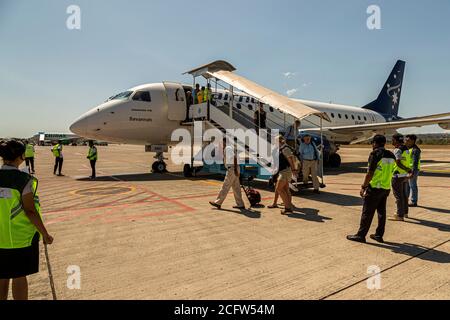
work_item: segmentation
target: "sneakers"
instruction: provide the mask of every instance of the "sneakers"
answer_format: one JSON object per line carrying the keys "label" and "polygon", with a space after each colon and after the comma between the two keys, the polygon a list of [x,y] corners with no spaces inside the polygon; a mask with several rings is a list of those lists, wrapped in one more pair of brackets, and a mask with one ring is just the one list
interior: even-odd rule
{"label": "sneakers", "polygon": [[209,204],[213,206],[214,207],[219,208],[217,209],[221,209],[221,205],[218,204],[214,202],[210,201],[209,200]]}
{"label": "sneakers", "polygon": [[380,243],[384,243],[384,241],[382,237],[375,234],[371,234],[373,235],[370,235],[370,238]]}
{"label": "sneakers", "polygon": [[419,205],[416,203],[412,203],[412,202],[407,205],[410,207],[416,207]]}
{"label": "sneakers", "polygon": [[349,235],[345,238],[347,238],[347,240],[353,241],[361,243],[366,243],[366,239],[360,236],[356,235]]}
{"label": "sneakers", "polygon": [[391,221],[404,221],[404,218],[399,216],[400,215],[395,214],[390,218],[388,219]]}

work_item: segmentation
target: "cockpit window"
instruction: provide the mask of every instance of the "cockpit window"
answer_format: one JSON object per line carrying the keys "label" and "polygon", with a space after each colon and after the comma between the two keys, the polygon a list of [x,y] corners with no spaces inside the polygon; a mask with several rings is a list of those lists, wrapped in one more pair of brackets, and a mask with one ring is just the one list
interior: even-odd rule
{"label": "cockpit window", "polygon": [[[132,99],[136,101],[144,101],[149,102],[151,101],[151,97],[149,92],[147,91],[137,91],[134,95]],[[181,101],[183,101],[182,99]]]}
{"label": "cockpit window", "polygon": [[132,91],[126,91],[121,93],[120,93],[109,98],[108,100],[126,99],[134,92]]}

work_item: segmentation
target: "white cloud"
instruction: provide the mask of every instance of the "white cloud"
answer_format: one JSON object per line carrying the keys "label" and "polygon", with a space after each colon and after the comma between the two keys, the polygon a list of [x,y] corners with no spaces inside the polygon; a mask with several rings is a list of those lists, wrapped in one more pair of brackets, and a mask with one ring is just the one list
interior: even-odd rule
{"label": "white cloud", "polygon": [[285,72],[284,71],[283,76],[287,78],[291,78],[295,76],[296,74],[295,72],[291,72],[287,71],[289,72]]}
{"label": "white cloud", "polygon": [[297,93],[299,90],[298,88],[292,88],[294,89],[290,89],[286,91],[286,93],[288,96],[289,97],[290,97]]}
{"label": "white cloud", "polygon": [[312,85],[312,83],[310,82],[306,83],[304,83],[303,82],[302,87],[308,87]]}

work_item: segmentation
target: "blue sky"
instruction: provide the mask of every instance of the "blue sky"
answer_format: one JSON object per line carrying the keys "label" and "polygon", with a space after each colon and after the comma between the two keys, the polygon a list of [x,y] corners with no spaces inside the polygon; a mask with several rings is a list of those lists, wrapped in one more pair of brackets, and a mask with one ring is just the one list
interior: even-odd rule
{"label": "blue sky", "polygon": [[[450,111],[450,0],[404,1],[399,0],[379,1],[352,0],[340,1],[288,1],[236,0],[203,2],[193,1],[45,0],[30,1],[14,0],[0,0],[0,136],[29,136],[39,131],[68,132],[69,125],[78,116],[115,93],[139,84],[170,80],[190,82],[190,78],[180,75],[185,70],[218,59],[226,59],[238,68],[238,73],[280,92],[297,89],[293,97],[361,106],[375,99],[397,59],[404,59],[407,63],[399,115],[405,117]],[[71,3],[81,7],[81,30],[67,30],[66,25],[66,9]],[[370,31],[366,26],[367,7],[372,4],[380,5],[382,29]],[[435,127],[428,127],[420,131],[440,131]],[[290,77],[283,76],[285,72],[295,73]]]}

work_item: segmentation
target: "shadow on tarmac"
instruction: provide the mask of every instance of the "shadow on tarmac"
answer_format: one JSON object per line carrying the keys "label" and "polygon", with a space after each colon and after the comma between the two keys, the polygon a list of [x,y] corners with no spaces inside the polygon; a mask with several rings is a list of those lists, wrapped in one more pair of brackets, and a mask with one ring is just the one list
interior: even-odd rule
{"label": "shadow on tarmac", "polygon": [[[450,232],[450,225],[432,221],[421,219],[415,218],[411,218],[411,217],[404,221],[407,223],[414,224],[415,224],[437,229],[440,231],[446,232]],[[413,220],[414,221],[409,221],[409,220]]]}
{"label": "shadow on tarmac", "polygon": [[446,264],[450,263],[450,254],[446,252],[421,246],[416,244],[404,243],[403,244],[391,242],[385,242],[384,244],[378,243],[369,243],[367,244],[374,246],[385,249],[388,249],[397,254],[401,254],[409,256],[418,258],[422,260],[429,261]]}
{"label": "shadow on tarmac", "polygon": [[422,206],[419,205],[418,207],[421,208],[436,212],[441,213],[450,214],[450,209],[437,208]]}
{"label": "shadow on tarmac", "polygon": [[298,219],[302,219],[308,221],[314,222],[323,223],[328,220],[332,220],[332,218],[327,217],[319,215],[319,210],[311,208],[294,208],[294,212],[289,214],[283,214],[286,216],[290,218]]}
{"label": "shadow on tarmac", "polygon": [[219,212],[227,212],[244,215],[245,216],[248,218],[254,219],[258,219],[261,218],[261,212],[259,211],[254,210],[246,208],[247,209],[237,209],[233,210],[224,208],[223,207],[220,209],[213,208],[212,210]]}

